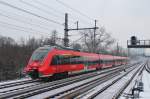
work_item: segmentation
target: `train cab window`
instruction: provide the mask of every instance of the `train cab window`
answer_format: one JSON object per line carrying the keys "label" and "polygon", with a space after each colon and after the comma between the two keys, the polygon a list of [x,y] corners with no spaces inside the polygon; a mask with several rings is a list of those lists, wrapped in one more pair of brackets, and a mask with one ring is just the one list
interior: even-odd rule
{"label": "train cab window", "polygon": [[31,61],[42,61],[48,53],[50,51],[46,49],[39,49],[37,50],[33,53],[31,57]]}

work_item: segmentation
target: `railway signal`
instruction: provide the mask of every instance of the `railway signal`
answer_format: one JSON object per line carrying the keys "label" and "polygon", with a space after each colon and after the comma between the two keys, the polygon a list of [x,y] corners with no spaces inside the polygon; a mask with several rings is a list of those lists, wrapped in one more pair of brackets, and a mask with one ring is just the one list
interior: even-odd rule
{"label": "railway signal", "polygon": [[130,40],[127,40],[127,47],[130,48],[150,48],[150,40],[138,40],[136,36],[132,36]]}

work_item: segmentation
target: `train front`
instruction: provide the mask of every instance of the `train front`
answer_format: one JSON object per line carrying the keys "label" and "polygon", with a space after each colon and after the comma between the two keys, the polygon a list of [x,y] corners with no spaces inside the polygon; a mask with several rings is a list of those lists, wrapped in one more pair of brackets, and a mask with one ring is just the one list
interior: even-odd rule
{"label": "train front", "polygon": [[33,79],[39,78],[40,74],[39,69],[44,66],[44,61],[48,55],[48,53],[51,49],[51,47],[41,47],[39,48],[33,52],[33,53],[28,63],[28,64],[24,70],[26,74],[27,74]]}

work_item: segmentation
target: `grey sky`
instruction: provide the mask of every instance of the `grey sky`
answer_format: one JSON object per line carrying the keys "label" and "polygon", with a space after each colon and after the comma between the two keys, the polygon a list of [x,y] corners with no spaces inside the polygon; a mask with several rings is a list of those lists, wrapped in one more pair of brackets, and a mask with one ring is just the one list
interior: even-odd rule
{"label": "grey sky", "polygon": [[[107,31],[112,33],[113,37],[117,39],[119,43],[125,46],[126,46],[126,41],[130,36],[135,35],[136,35],[142,39],[150,39],[149,33],[150,19],[150,10],[149,12],[150,6],[150,0],[60,0],[67,4],[76,9],[81,11],[81,12],[94,19],[97,19],[100,25],[105,27]],[[47,22],[42,19],[37,18],[33,16],[16,10],[0,4],[0,21],[24,27],[31,29],[27,31],[16,30],[12,29],[12,26],[5,25],[0,22],[0,35],[9,36],[18,39],[21,37],[28,38],[30,34],[30,36],[40,37],[42,35],[38,35],[41,34],[45,34],[42,36],[47,37],[51,30],[56,29],[57,29],[60,34],[61,32],[61,38],[63,35],[63,26],[58,25],[50,22]],[[88,27],[93,26],[94,22],[83,16],[75,12],[70,9],[65,7],[59,3],[54,0],[21,0],[39,7],[47,12],[52,13],[50,14],[49,14],[34,8],[28,5],[24,4],[18,0],[1,0],[9,3],[16,6],[30,11],[45,17],[51,19],[55,20],[63,24],[64,22],[64,17],[63,13],[68,12],[69,14],[69,22],[71,27],[75,27],[75,26],[74,22],[78,20],[81,27]],[[10,19],[6,18],[8,17],[1,16],[1,14],[9,16],[25,22],[20,22]],[[36,2],[38,1],[49,6],[49,9],[47,6],[43,6],[40,4]],[[70,32],[71,35],[78,35],[78,33],[76,32]],[[74,39],[74,40],[78,38],[78,36],[73,36],[69,38]],[[55,12],[52,8],[51,10],[50,7],[55,8]],[[36,25],[40,25],[40,27],[38,26]],[[43,27],[45,28],[40,28]],[[37,31],[32,31],[35,30]]]}

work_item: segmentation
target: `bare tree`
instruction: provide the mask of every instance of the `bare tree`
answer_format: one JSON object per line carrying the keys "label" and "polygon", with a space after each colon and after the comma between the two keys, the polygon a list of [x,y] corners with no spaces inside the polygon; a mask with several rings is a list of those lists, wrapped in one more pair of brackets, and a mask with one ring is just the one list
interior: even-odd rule
{"label": "bare tree", "polygon": [[95,42],[94,39],[94,34],[92,30],[88,30],[88,31],[81,32],[81,35],[84,36],[84,39],[81,40],[83,41],[85,46],[89,52],[98,52],[98,53],[102,51],[100,50],[107,50],[115,41],[115,39],[111,37],[111,34],[106,32],[105,28],[103,27],[100,28],[100,29],[96,31]]}
{"label": "bare tree", "polygon": [[52,46],[56,44],[61,44],[62,42],[61,41],[62,39],[58,37],[58,32],[55,30],[54,29],[51,33],[50,37],[46,38],[43,43],[45,44],[43,45],[52,45]]}
{"label": "bare tree", "polygon": [[0,47],[5,46],[15,45],[16,44],[14,40],[12,38],[8,37],[6,37],[0,36]]}
{"label": "bare tree", "polygon": [[50,41],[51,39],[51,45],[55,45],[57,40],[57,31],[55,30],[53,30],[51,36]]}

